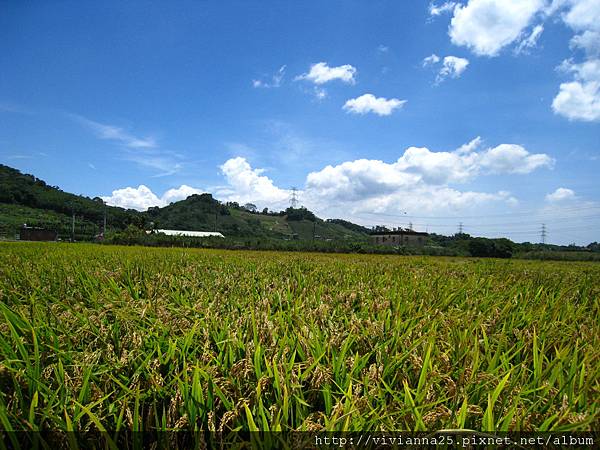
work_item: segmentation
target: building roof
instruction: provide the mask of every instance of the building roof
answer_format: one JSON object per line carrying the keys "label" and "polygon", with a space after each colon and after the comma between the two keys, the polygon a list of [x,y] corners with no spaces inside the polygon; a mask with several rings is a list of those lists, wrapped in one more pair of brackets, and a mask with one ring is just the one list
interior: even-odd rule
{"label": "building roof", "polygon": [[401,235],[409,235],[424,236],[428,236],[428,233],[424,232],[418,232],[413,230],[409,230],[403,229],[405,230],[398,230],[376,231],[372,231],[369,235],[376,236]]}
{"label": "building roof", "polygon": [[192,231],[182,230],[175,230],[159,229],[155,232],[164,234],[170,236],[175,236],[198,237],[217,237],[224,238],[223,234],[219,232]]}

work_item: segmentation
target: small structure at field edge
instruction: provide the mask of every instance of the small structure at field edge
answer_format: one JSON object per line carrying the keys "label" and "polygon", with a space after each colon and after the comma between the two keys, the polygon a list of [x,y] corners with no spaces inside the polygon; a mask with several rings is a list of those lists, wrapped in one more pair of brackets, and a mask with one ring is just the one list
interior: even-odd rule
{"label": "small structure at field edge", "polygon": [[24,225],[19,231],[19,239],[23,241],[56,241],[58,236],[56,231],[46,229],[37,227],[31,227]]}
{"label": "small structure at field edge", "polygon": [[203,238],[211,237],[215,237],[224,238],[225,237],[222,233],[218,232],[193,231],[180,230],[157,229],[152,231],[156,233],[161,233],[170,236],[196,237]]}
{"label": "small structure at field edge", "polygon": [[370,233],[370,240],[372,244],[390,246],[416,246],[421,247],[425,245],[425,240],[429,233],[419,232],[409,229],[396,228],[391,230],[383,227],[378,227]]}

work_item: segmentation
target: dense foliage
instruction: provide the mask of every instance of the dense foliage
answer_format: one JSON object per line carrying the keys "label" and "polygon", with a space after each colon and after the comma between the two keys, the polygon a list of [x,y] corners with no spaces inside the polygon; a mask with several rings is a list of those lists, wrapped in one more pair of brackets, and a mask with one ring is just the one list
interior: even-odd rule
{"label": "dense foliage", "polygon": [[[103,200],[97,197],[93,199],[65,192],[56,186],[49,186],[42,180],[27,174],[23,174],[17,170],[0,164],[0,204],[18,205],[60,214],[64,217],[61,222],[72,218],[73,214],[80,220],[100,226],[106,213],[112,226],[117,229],[125,228],[128,224],[144,225],[144,218],[140,213],[134,210],[125,210],[121,208],[105,206]],[[43,221],[38,218],[38,223]]]}
{"label": "dense foliage", "polygon": [[600,266],[593,264],[495,260],[439,259],[419,257],[361,256],[134,248],[87,245],[0,243],[0,419],[5,430],[78,430],[86,436],[103,427],[109,432],[100,438],[119,441],[119,431],[176,429],[230,432],[234,430],[435,430],[443,428],[466,428],[478,430],[590,430],[597,426],[600,415],[600,330],[599,326]]}
{"label": "dense foliage", "polygon": [[314,213],[303,207],[299,208],[295,208],[289,207],[291,208],[287,208],[285,212],[288,220],[293,221],[297,221],[306,220],[315,222],[316,218]]}
{"label": "dense foliage", "polygon": [[339,219],[328,219],[327,222],[330,223],[337,224],[354,231],[358,233],[360,233],[369,234],[372,230],[368,228],[345,220]]}

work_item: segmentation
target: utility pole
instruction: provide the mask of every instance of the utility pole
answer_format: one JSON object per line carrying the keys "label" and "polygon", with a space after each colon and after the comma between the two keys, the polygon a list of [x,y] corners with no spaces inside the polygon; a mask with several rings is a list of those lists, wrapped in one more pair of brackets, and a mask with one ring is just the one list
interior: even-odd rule
{"label": "utility pole", "polygon": [[71,242],[73,242],[76,240],[74,239],[75,233],[75,213],[73,209],[72,211],[72,223],[71,238]]}
{"label": "utility pole", "polygon": [[543,222],[542,226],[540,234],[541,234],[541,243],[543,244],[547,243],[546,242],[547,233],[546,226]]}
{"label": "utility pole", "polygon": [[215,226],[214,231],[217,232],[218,220],[218,213],[217,206],[215,203]]}
{"label": "utility pole", "polygon": [[103,227],[102,236],[104,240],[106,237],[107,218],[107,207],[105,202],[104,205],[104,210],[103,223]]}
{"label": "utility pole", "polygon": [[313,243],[315,239],[316,223],[316,219],[313,223],[313,228],[312,239]]}
{"label": "utility pole", "polygon": [[411,232],[413,230],[413,226],[412,222],[409,222],[408,227]]}

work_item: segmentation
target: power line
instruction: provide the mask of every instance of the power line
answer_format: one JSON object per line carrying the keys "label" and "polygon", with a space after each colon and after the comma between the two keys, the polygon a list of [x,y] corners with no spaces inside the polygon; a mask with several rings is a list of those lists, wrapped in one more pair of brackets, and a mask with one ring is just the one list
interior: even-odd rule
{"label": "power line", "polygon": [[[558,224],[562,227],[591,227],[590,224],[600,219],[600,214],[593,214],[591,215],[581,215],[566,217],[546,217],[547,221],[550,221],[554,224]],[[460,222],[458,226],[459,233],[462,225],[462,232],[466,229],[472,229],[509,228],[522,231],[523,228],[529,228],[531,225],[531,221],[492,222],[492,223],[482,221],[482,223],[477,223],[474,225],[464,225],[464,222]],[[416,223],[411,221],[412,225],[418,227],[449,228],[456,228],[457,224],[442,223],[420,222]]]}
{"label": "power line", "polygon": [[[553,222],[560,222],[581,220],[600,219],[600,215],[594,214],[596,215],[586,216],[556,217],[547,217],[548,220]],[[530,226],[532,222],[529,221],[525,222],[515,222],[493,223],[483,223],[476,226],[481,227],[501,227],[508,226],[506,227],[515,226],[524,226],[522,225]]]}
{"label": "power line", "polygon": [[[409,215],[408,217],[419,219],[444,219],[448,220],[457,219],[476,219],[494,217],[519,217],[526,216],[530,217],[533,216],[537,217],[551,215],[556,213],[556,210],[548,211],[542,211],[538,210],[525,210],[513,213],[463,216],[417,216]],[[600,209],[600,206],[589,206],[585,207],[565,208],[557,210],[561,212],[575,212],[593,209]],[[362,214],[381,216],[396,217],[401,218],[406,216],[397,214],[383,213],[362,212]]]}
{"label": "power line", "polygon": [[[507,229],[507,228],[519,231],[531,230],[531,222],[525,222],[483,223],[472,225],[465,225],[463,221],[458,224],[421,222],[411,222],[414,227],[426,227],[450,229],[451,228],[460,230],[460,223],[462,223],[462,231],[496,228]],[[600,220],[600,216],[576,216],[578,217],[550,219],[552,223],[557,223],[561,229],[572,228],[600,228],[591,224]],[[539,234],[539,229],[531,231]]]}

